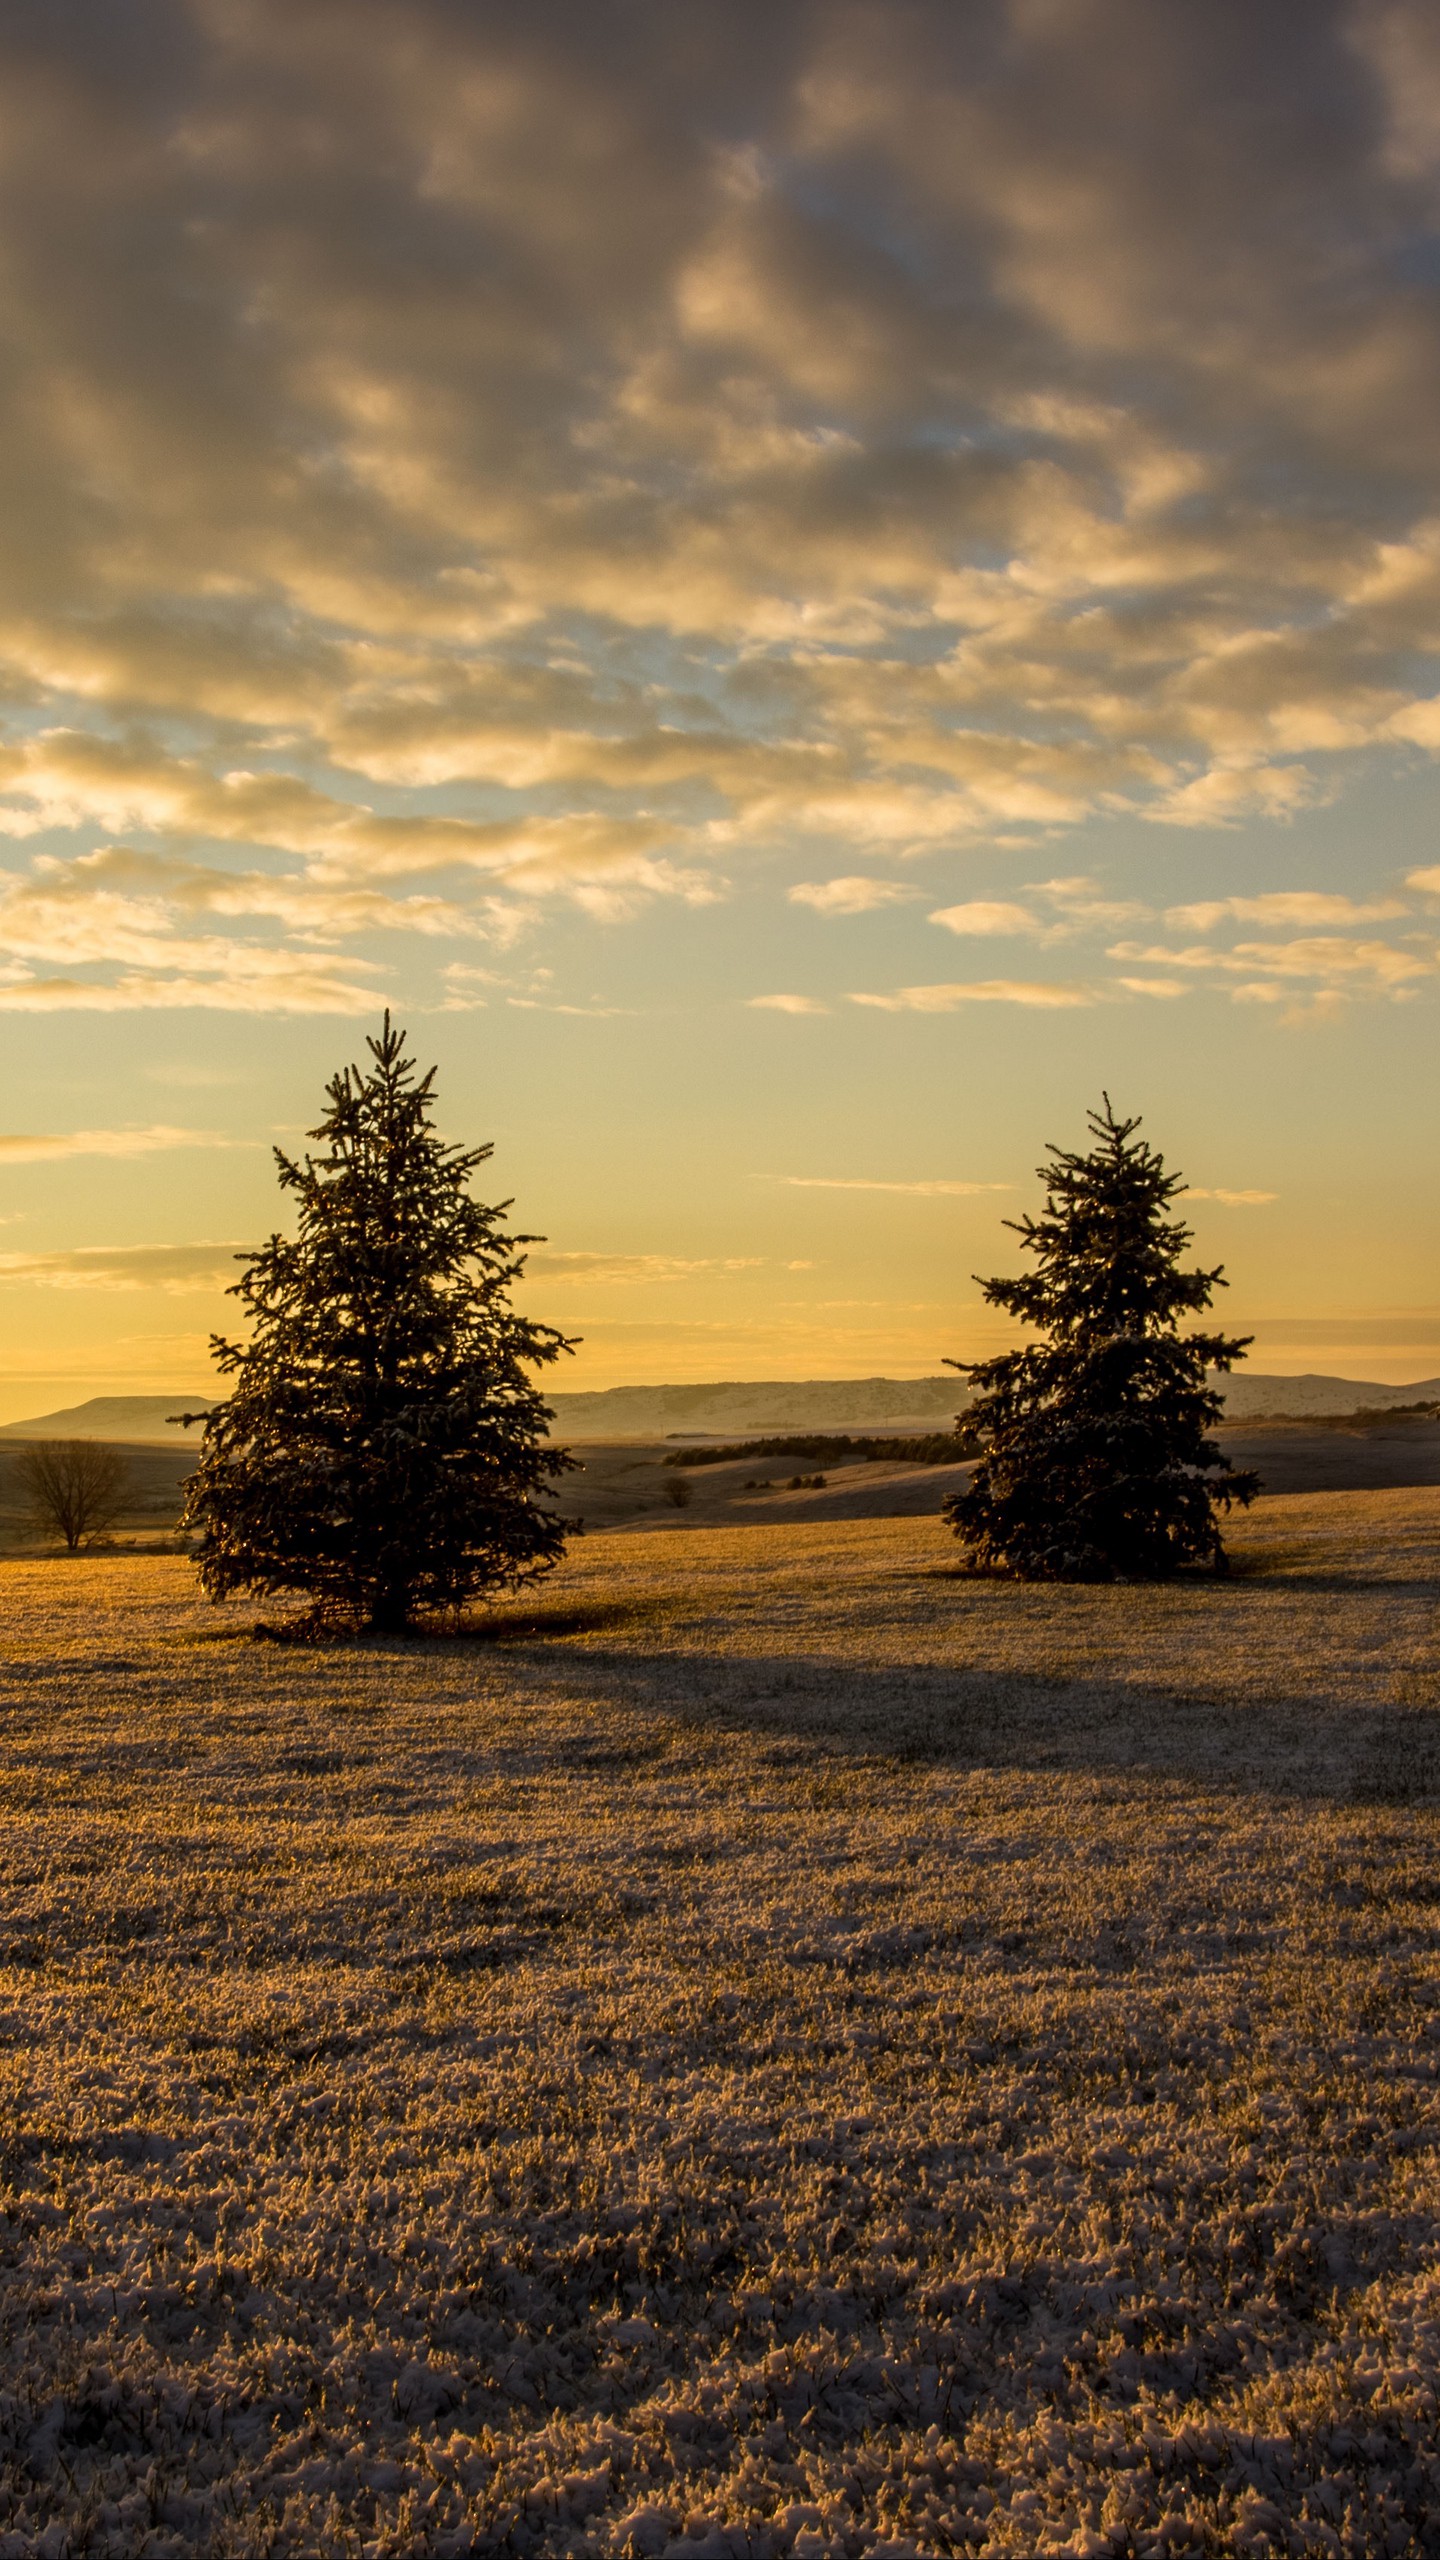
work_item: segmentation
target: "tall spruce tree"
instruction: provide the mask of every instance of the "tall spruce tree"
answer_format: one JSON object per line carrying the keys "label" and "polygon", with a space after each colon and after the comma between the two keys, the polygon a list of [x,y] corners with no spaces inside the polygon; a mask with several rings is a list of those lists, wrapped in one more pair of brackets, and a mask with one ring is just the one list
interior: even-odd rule
{"label": "tall spruce tree", "polygon": [[229,1399],[208,1416],[198,1472],[190,1479],[184,1525],[201,1530],[197,1559],[204,1588],[217,1598],[238,1588],[309,1593],[319,1612],[363,1620],[376,1630],[403,1631],[417,1611],[453,1608],[485,1590],[514,1585],[552,1567],[563,1551],[564,1524],[543,1505],[543,1483],[575,1462],[543,1443],[548,1410],[528,1373],[572,1347],[557,1332],[518,1317],[508,1297],[525,1264],[516,1248],[542,1240],[500,1232],[508,1203],[489,1207],[470,1197],[469,1179],[493,1149],[447,1146],[432,1128],[434,1069],[420,1077],[388,1012],[369,1067],[346,1067],[329,1082],[324,1120],[310,1135],[323,1151],[298,1163],[275,1150],[281,1185],[299,1204],[296,1236],[273,1235],[232,1288],[253,1319],[248,1344],[215,1338],[217,1365],[236,1381]]}
{"label": "tall spruce tree", "polygon": [[1107,1094],[1102,1113],[1087,1115],[1095,1143],[1085,1156],[1050,1147],[1051,1164],[1038,1169],[1048,1195],[1043,1215],[1009,1222],[1039,1266],[1021,1278],[981,1280],[984,1297],[1042,1335],[1040,1342],[983,1363],[956,1362],[980,1392],[962,1420],[983,1448],[970,1488],[947,1502],[944,1512],[978,1567],[1033,1579],[1098,1580],[1160,1577],[1197,1562],[1226,1569],[1217,1512],[1253,1499],[1259,1478],[1236,1470],[1207,1434],[1224,1408],[1206,1373],[1229,1370],[1251,1339],[1177,1331],[1178,1319],[1208,1307],[1223,1271],[1180,1268],[1192,1231],[1165,1214],[1184,1183],[1136,1133],[1140,1121],[1116,1119]]}

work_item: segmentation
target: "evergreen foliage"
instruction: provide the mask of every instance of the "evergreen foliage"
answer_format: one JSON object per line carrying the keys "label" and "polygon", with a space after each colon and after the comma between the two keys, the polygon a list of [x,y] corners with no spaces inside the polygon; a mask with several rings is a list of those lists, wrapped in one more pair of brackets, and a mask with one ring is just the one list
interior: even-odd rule
{"label": "evergreen foliage", "polygon": [[949,1363],[967,1373],[978,1396],[962,1420],[982,1437],[983,1452],[970,1487],[943,1507],[978,1567],[1035,1579],[1096,1580],[1158,1577],[1199,1562],[1226,1569],[1217,1511],[1252,1500],[1259,1478],[1236,1471],[1207,1433],[1224,1409],[1206,1371],[1229,1369],[1251,1339],[1177,1331],[1178,1319],[1208,1307],[1223,1271],[1180,1268],[1192,1231],[1166,1217],[1172,1198],[1186,1186],[1136,1132],[1139,1119],[1117,1120],[1106,1095],[1103,1113],[1088,1115],[1095,1144],[1086,1156],[1049,1148],[1052,1163],[1039,1169],[1048,1196],[1042,1216],[1009,1222],[1039,1267],[1019,1278],[980,1281],[985,1297],[1044,1338],[986,1363]]}
{"label": "evergreen foliage", "polygon": [[310,1135],[324,1150],[297,1163],[276,1149],[280,1183],[298,1202],[298,1234],[271,1237],[233,1287],[253,1321],[248,1345],[215,1338],[217,1365],[236,1380],[230,1399],[208,1416],[199,1471],[190,1479],[184,1525],[203,1532],[196,1555],[204,1588],[216,1598],[239,1588],[309,1593],[320,1613],[364,1619],[374,1629],[402,1631],[417,1611],[454,1608],[483,1591],[517,1584],[551,1568],[563,1551],[564,1525],[543,1506],[543,1481],[575,1463],[543,1442],[548,1410],[527,1372],[571,1348],[559,1333],[518,1317],[508,1296],[525,1265],[516,1248],[542,1239],[501,1233],[506,1209],[472,1199],[468,1180],[493,1150],[449,1147],[432,1128],[434,1069],[420,1078],[387,1012],[381,1037],[368,1042],[373,1065],[343,1069],[328,1085],[325,1118]]}

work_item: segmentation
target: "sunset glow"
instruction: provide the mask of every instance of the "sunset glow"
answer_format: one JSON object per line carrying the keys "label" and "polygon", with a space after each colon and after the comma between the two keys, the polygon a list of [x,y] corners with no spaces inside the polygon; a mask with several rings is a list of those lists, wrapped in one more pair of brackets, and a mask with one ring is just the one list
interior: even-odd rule
{"label": "sunset glow", "polygon": [[63,11],[30,0],[0,36],[5,367],[0,524],[1,1417],[105,1390],[203,1388],[231,1256],[278,1216],[270,1153],[315,1120],[323,1081],[392,1005],[439,1078],[450,1133],[496,1143],[495,1188],[538,1231],[526,1307],[583,1339],[567,1388],[637,1379],[925,1374],[1001,1339],[970,1275],[1003,1267],[1046,1139],[1072,1144],[1104,1087],[1191,1178],[1199,1251],[1230,1274],[1225,1314],[1263,1368],[1403,1380],[1440,1372],[1434,1148],[1440,955],[1440,18],[1418,0],[1282,11],[1086,0],[1002,5],[461,7],[434,0],[163,0]]}

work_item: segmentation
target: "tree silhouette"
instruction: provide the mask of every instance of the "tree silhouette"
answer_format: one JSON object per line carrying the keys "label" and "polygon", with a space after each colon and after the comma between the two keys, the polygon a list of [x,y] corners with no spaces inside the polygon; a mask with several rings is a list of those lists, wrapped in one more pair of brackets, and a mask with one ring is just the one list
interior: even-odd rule
{"label": "tree silhouette", "polygon": [[110,1527],[130,1485],[130,1467],[122,1453],[101,1443],[82,1440],[36,1442],[23,1449],[16,1468],[26,1497],[26,1510],[34,1527],[57,1534],[73,1554],[85,1539]]}
{"label": "tree silhouette", "polygon": [[1040,1342],[984,1363],[950,1362],[970,1375],[979,1397],[962,1418],[984,1450],[969,1489],[946,1503],[945,1514],[978,1566],[1031,1578],[1083,1580],[1162,1576],[1199,1561],[1226,1568],[1217,1511],[1252,1500],[1259,1478],[1235,1470],[1207,1433],[1224,1409],[1206,1373],[1230,1368],[1250,1339],[1177,1332],[1177,1319],[1207,1307],[1224,1274],[1179,1267],[1192,1232],[1165,1214],[1184,1183],[1136,1133],[1140,1121],[1116,1119],[1106,1094],[1103,1113],[1088,1115],[1095,1144],[1086,1156],[1049,1148],[1052,1164],[1038,1168],[1048,1196],[1042,1216],[1009,1222],[1039,1266],[1021,1278],[980,1281],[985,1297],[1043,1336]]}
{"label": "tree silhouette", "polygon": [[485,1590],[517,1584],[551,1568],[563,1551],[564,1524],[544,1506],[544,1482],[575,1463],[543,1442],[548,1410],[527,1372],[571,1348],[559,1333],[518,1317],[508,1298],[525,1265],[516,1248],[542,1239],[501,1234],[508,1203],[489,1207],[470,1197],[469,1178],[493,1150],[449,1147],[432,1128],[434,1070],[418,1075],[387,1012],[381,1037],[367,1041],[373,1065],[345,1068],[329,1082],[324,1120],[310,1135],[324,1150],[297,1163],[276,1149],[280,1183],[299,1203],[295,1239],[273,1235],[232,1288],[253,1321],[247,1345],[215,1337],[217,1365],[236,1382],[229,1399],[208,1416],[200,1466],[190,1481],[183,1525],[203,1532],[196,1556],[205,1589],[217,1598],[238,1588],[309,1593],[319,1612],[361,1619],[377,1630],[403,1631],[417,1611],[453,1608]]}

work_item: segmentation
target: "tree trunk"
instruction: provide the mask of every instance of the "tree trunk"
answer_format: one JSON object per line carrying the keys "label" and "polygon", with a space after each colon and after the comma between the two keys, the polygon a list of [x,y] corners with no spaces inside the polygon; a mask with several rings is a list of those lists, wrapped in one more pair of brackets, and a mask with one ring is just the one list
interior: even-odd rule
{"label": "tree trunk", "polygon": [[409,1622],[408,1589],[403,1586],[382,1589],[374,1596],[368,1625],[371,1632],[383,1634],[402,1634],[408,1632]]}

